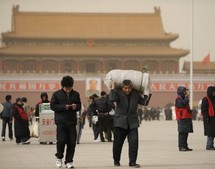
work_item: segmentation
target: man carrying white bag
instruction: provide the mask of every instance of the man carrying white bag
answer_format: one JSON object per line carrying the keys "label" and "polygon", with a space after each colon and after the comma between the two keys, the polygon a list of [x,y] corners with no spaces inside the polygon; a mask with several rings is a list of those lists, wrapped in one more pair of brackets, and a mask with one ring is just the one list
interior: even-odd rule
{"label": "man carrying white bag", "polygon": [[152,93],[151,95],[150,84],[150,76],[148,72],[146,72],[147,68],[143,68],[143,72],[134,70],[130,70],[114,69],[112,70],[107,73],[105,78],[104,81],[105,84],[109,90],[112,88],[112,84],[116,85],[115,86],[115,88],[121,87],[123,80],[128,79],[132,81],[133,87],[135,89],[139,91],[144,97],[146,101],[145,104],[145,106],[147,106],[150,100]]}
{"label": "man carrying white bag", "polygon": [[125,140],[127,137],[128,144],[128,148],[129,166],[135,168],[139,168],[140,164],[136,163],[138,154],[138,150],[139,140],[138,133],[139,121],[137,113],[137,109],[139,104],[144,106],[148,105],[151,95],[150,86],[150,78],[148,73],[131,70],[120,70],[116,69],[118,70],[113,70],[109,72],[106,76],[105,80],[105,84],[110,88],[109,100],[115,104],[115,113],[113,117],[114,136],[113,147],[112,151],[113,155],[114,166],[118,167],[122,164],[120,164],[122,149]]}

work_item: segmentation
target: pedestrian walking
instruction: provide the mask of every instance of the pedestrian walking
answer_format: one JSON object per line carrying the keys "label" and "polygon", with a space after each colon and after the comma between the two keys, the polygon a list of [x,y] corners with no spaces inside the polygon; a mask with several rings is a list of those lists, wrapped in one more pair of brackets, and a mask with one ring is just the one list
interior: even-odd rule
{"label": "pedestrian walking", "polygon": [[138,104],[145,105],[146,105],[147,98],[143,98],[139,92],[133,88],[132,81],[130,80],[124,80],[120,88],[115,88],[115,84],[112,84],[112,88],[110,92],[109,97],[110,101],[115,102],[116,104],[114,118],[114,134],[113,151],[113,155],[114,165],[116,166],[120,166],[121,153],[124,142],[127,136],[129,147],[129,166],[137,168],[141,166],[140,165],[136,163],[138,152],[138,132],[139,122],[137,112]]}
{"label": "pedestrian walking", "polygon": [[77,144],[80,144],[81,134],[82,136],[82,130],[84,127],[84,120],[83,120],[86,115],[83,114],[86,114],[86,110],[84,105],[82,104],[81,103],[81,108],[78,112],[77,110],[77,127],[76,125],[77,133]]}
{"label": "pedestrian walking", "polygon": [[100,137],[101,142],[105,142],[104,132],[105,134],[106,132],[108,142],[112,142],[111,137],[111,122],[109,116],[110,116],[109,113],[113,107],[113,103],[109,101],[109,99],[107,97],[107,93],[104,91],[101,92],[101,97],[97,99],[91,104],[91,108],[93,112],[93,115],[98,116],[98,121]]}
{"label": "pedestrian walking", "polygon": [[95,103],[93,102],[97,101],[95,100],[99,98],[97,94],[93,94],[93,95],[89,97],[90,101],[91,101],[89,107],[88,105],[87,111],[89,122],[92,125],[90,125],[92,128],[94,136],[94,142],[99,142],[100,140],[100,138],[98,138],[99,134],[99,128],[98,119],[98,115],[94,115],[93,111],[91,107],[92,107],[91,105]]}
{"label": "pedestrian walking", "polygon": [[137,111],[138,116],[139,120],[139,124],[141,125],[142,124],[143,116],[143,110],[141,105],[139,105]]}
{"label": "pedestrian walking", "polygon": [[74,80],[73,77],[69,76],[64,76],[61,81],[61,82],[62,89],[59,90],[54,92],[52,96],[50,106],[51,104],[51,108],[55,113],[55,123],[57,127],[56,132],[56,149],[57,151],[55,155],[57,159],[56,160],[56,166],[60,168],[61,166],[62,168],[62,160],[64,156],[64,150],[66,145],[66,151],[64,164],[66,165],[66,168],[73,168],[73,159],[75,151],[77,136],[76,128],[77,122],[77,113],[81,108],[81,102],[79,93],[73,89]]}
{"label": "pedestrian walking", "polygon": [[177,90],[177,93],[178,95],[175,101],[175,108],[176,116],[178,127],[178,143],[179,151],[191,151],[193,150],[188,147],[188,141],[187,143],[189,133],[192,133],[193,131],[192,116],[192,112],[189,105],[189,96],[188,89],[182,86],[179,86]]}
{"label": "pedestrian walking", "polygon": [[17,98],[16,101],[16,103],[14,103],[12,113],[13,113],[14,121],[14,129],[16,141],[17,144],[30,144],[30,140],[29,142],[30,136],[29,123],[27,114],[24,110],[23,106],[23,102],[21,98]]}
{"label": "pedestrian walking", "polygon": [[214,144],[215,130],[215,86],[209,86],[207,90],[207,96],[202,99],[201,110],[203,117],[204,131],[204,135],[207,136],[206,150],[215,150]]}
{"label": "pedestrian walking", "polygon": [[22,99],[24,111],[25,111],[28,117],[29,123],[30,121],[30,113],[29,115],[30,111],[30,105],[26,102],[28,101],[26,97],[22,97],[21,99]]}
{"label": "pedestrian walking", "polygon": [[3,104],[2,102],[3,110],[1,113],[2,125],[2,131],[1,135],[2,137],[2,141],[5,141],[6,130],[7,124],[8,126],[8,135],[10,140],[13,140],[13,136],[12,123],[12,105],[11,101],[12,97],[11,95],[6,95],[5,97],[5,101]]}
{"label": "pedestrian walking", "polygon": [[172,111],[171,107],[167,106],[169,107],[166,107],[164,111],[165,113],[165,120],[172,120]]}

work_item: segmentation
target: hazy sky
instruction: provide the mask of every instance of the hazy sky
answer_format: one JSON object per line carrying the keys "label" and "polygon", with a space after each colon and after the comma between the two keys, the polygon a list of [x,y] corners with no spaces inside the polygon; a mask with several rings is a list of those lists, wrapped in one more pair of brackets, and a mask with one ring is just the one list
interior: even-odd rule
{"label": "hazy sky", "polygon": [[[28,11],[61,12],[116,12],[123,13],[127,12],[136,13],[141,13],[154,12],[154,7],[160,7],[163,24],[165,30],[168,34],[169,32],[179,34],[179,38],[171,44],[172,47],[192,50],[193,60],[196,61],[201,61],[209,52],[211,55],[211,60],[215,62],[215,37],[214,33],[215,29],[215,9],[214,11],[215,4],[215,0],[0,0],[0,33],[4,32],[11,31],[11,20],[12,6],[19,4],[20,8],[18,9],[21,11]],[[184,60],[189,61],[191,55],[189,55],[180,60],[182,64]]]}

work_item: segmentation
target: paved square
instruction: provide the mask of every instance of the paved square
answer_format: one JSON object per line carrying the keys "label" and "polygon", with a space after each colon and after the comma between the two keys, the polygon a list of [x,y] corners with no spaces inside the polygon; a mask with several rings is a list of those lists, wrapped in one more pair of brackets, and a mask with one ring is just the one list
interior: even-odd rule
{"label": "paved square", "polygon": [[[188,141],[189,147],[195,150],[191,152],[179,152],[177,146],[177,126],[176,121],[153,121],[149,122],[143,121],[143,122],[139,129],[139,135],[140,139],[139,146],[139,151],[137,163],[141,164],[141,168],[150,169],[211,169],[215,167],[215,151],[205,151],[206,138],[203,134],[203,125],[201,121],[194,121],[194,133],[189,134]],[[0,169],[52,169],[56,168],[55,163],[55,144],[51,145],[40,145],[37,138],[31,138],[31,145],[16,145],[14,140],[10,142],[7,136],[5,142],[0,141]],[[89,128],[87,123],[84,128],[82,134],[81,143],[77,145],[74,160],[74,167],[80,169],[100,169],[102,168],[109,169],[118,168],[113,166],[112,153],[112,143],[107,142],[103,143],[102,142],[94,143],[93,140],[93,133],[91,128]],[[128,152],[127,141],[126,141],[123,148],[121,159],[121,166],[119,167],[124,169],[129,168],[128,163]],[[0,121],[0,129],[2,128]]]}

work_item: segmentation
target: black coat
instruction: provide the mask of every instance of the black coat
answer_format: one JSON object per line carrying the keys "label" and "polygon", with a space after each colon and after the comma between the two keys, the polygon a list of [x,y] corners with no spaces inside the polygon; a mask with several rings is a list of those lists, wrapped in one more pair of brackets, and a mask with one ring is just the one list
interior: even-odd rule
{"label": "black coat", "polygon": [[192,119],[187,118],[185,119],[177,120],[178,126],[178,132],[185,133],[192,133],[193,132],[193,128]]}
{"label": "black coat", "polygon": [[[213,136],[214,138],[215,134],[215,116],[211,117],[210,118],[208,112],[208,108],[209,106],[208,101],[206,97],[205,96],[202,100],[201,110],[203,117],[204,131],[204,135],[209,136]],[[213,91],[215,91],[215,87],[208,87],[207,93],[207,97],[208,95],[209,99],[211,99],[214,106],[213,107],[215,112],[215,104],[214,97],[212,95]]]}
{"label": "black coat", "polygon": [[[93,112],[93,115],[96,115],[99,113],[109,113],[113,107],[113,103],[109,101],[109,99],[108,98],[103,96],[103,97],[97,99],[93,102],[92,103],[91,105],[90,103],[90,107]],[[98,111],[98,113],[96,112]]]}
{"label": "black coat", "polygon": [[[69,96],[67,96],[66,92],[62,89],[59,90],[53,93],[50,104],[51,108],[55,113],[55,124],[72,125],[76,125],[77,123],[77,110],[78,112],[81,108],[81,105],[80,96],[78,92],[74,90],[72,90],[69,94]],[[77,106],[75,110],[71,109],[73,108],[66,109],[66,105],[69,105],[73,103],[75,103]]]}
{"label": "black coat", "polygon": [[121,89],[112,89],[110,92],[109,96],[109,100],[113,102],[116,102],[116,105],[114,119],[114,127],[119,127],[125,129],[133,129],[139,127],[139,121],[137,113],[138,104],[140,104],[144,105],[146,100],[147,99],[143,98],[137,90],[133,89],[132,90],[130,97],[130,103],[128,100],[128,96],[123,93]]}
{"label": "black coat", "polygon": [[16,104],[13,107],[12,114],[13,112],[14,122],[14,127],[15,137],[18,137],[22,139],[24,138],[26,139],[30,139],[30,135],[29,124],[28,120],[22,119],[22,117],[21,117],[17,108],[18,107],[22,109],[24,108],[20,105]]}

